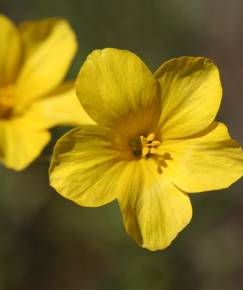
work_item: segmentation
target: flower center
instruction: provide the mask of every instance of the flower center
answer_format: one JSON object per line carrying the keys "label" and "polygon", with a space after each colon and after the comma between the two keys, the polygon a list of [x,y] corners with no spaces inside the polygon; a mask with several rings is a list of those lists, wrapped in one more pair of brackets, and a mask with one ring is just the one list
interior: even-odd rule
{"label": "flower center", "polygon": [[13,107],[13,86],[10,85],[5,87],[0,87],[0,119],[8,119],[11,115]]}
{"label": "flower center", "polygon": [[150,156],[149,155],[153,154],[157,154],[157,152],[156,148],[161,144],[160,141],[154,139],[156,137],[154,133],[150,133],[146,136],[148,137],[140,136],[140,137],[136,139],[132,139],[129,143],[129,145],[132,150],[133,154],[135,157],[139,157],[142,156],[142,158],[146,158]]}

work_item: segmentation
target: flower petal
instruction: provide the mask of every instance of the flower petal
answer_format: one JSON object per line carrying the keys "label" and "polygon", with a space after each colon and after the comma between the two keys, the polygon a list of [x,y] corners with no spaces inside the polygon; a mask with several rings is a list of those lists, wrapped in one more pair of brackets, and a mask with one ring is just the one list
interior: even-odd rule
{"label": "flower petal", "polygon": [[162,94],[162,111],[160,121],[162,128],[162,139],[171,139],[188,137],[205,129],[214,119],[218,111],[221,100],[222,93],[222,89],[218,70],[211,60],[201,57],[182,57],[170,60],[166,62],[156,71],[155,75],[158,79],[160,83]]}
{"label": "flower petal", "polygon": [[34,99],[41,97],[49,93],[58,86],[65,76],[73,58],[77,48],[77,45],[75,35],[69,24],[65,20],[59,19],[45,19],[47,20],[34,21],[30,21],[22,23],[19,28],[25,51],[25,59],[17,81],[15,95],[18,108],[24,106]]}
{"label": "flower petal", "polygon": [[121,153],[116,148],[116,144],[117,136],[113,130],[97,125],[83,125],[79,128],[73,129],[59,139],[55,147],[49,173],[50,173],[50,183],[60,194],[82,206],[96,207],[110,202],[115,199],[116,195],[114,188],[114,184],[117,180],[122,162],[118,162]]}
{"label": "flower petal", "polygon": [[149,123],[153,122],[160,112],[160,101],[158,95],[158,87],[157,82],[153,75],[144,63],[135,55],[128,51],[109,48],[106,49],[93,51],[88,57],[81,69],[77,79],[77,94],[83,107],[87,112],[98,124],[110,127],[115,128],[126,120],[128,116],[132,116],[133,123]]}
{"label": "flower petal", "polygon": [[242,176],[243,172],[243,152],[239,145],[231,138],[225,125],[224,124],[215,122],[207,133],[200,136],[188,139],[164,141],[157,151],[162,155],[168,153],[171,157],[166,162],[167,166],[165,169],[167,173],[176,185],[183,190],[190,192],[199,192],[220,189],[229,187],[234,182]]}
{"label": "flower petal", "polygon": [[144,160],[130,162],[120,175],[118,188],[120,193],[118,198],[127,232],[135,239],[137,243],[150,250],[157,250],[166,248],[183,228],[190,222],[192,214],[191,204],[188,196],[173,185],[164,174],[159,174],[157,168],[152,159]]}
{"label": "flower petal", "polygon": [[33,160],[39,156],[42,150],[49,141],[50,139],[50,133],[46,131],[36,129],[31,122],[32,121],[25,118],[18,118],[6,121],[0,121],[0,161],[7,167],[11,169],[18,170],[22,170],[28,166]]}
{"label": "flower petal", "polygon": [[17,29],[10,19],[9,19],[3,15],[0,15],[0,72],[0,86],[4,86],[9,84],[14,81],[17,73],[20,60],[21,56],[21,48],[19,35]]}
{"label": "flower petal", "polygon": [[73,82],[66,82],[54,91],[47,97],[36,101],[28,110],[26,114],[33,119],[35,119],[35,123],[39,124],[40,128],[49,128],[54,126],[63,124],[64,125],[94,124],[95,123],[88,115],[84,110],[81,105],[76,95],[74,87]]}

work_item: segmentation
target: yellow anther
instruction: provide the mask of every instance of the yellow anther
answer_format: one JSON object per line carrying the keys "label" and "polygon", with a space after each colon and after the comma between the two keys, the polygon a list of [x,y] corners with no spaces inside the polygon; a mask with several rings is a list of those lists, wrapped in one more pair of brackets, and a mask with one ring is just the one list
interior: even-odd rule
{"label": "yellow anther", "polygon": [[146,143],[146,138],[144,136],[140,136],[140,140],[142,145],[145,145]]}
{"label": "yellow anther", "polygon": [[157,154],[157,152],[156,148],[161,144],[160,141],[156,140],[153,140],[157,137],[156,136],[154,133],[150,133],[146,136],[148,137],[140,136],[140,141],[138,138],[130,140],[129,142],[129,146],[132,150],[134,156],[137,157],[147,158],[150,154]]}
{"label": "yellow anther", "polygon": [[153,147],[152,146],[149,150],[149,153],[152,154],[157,154],[157,149]]}
{"label": "yellow anther", "polygon": [[150,149],[147,147],[143,147],[142,150],[142,156],[144,157],[148,155],[150,153]]}
{"label": "yellow anther", "polygon": [[147,137],[148,138],[144,138],[148,141],[153,141],[155,137],[155,134],[153,133],[149,133]]}
{"label": "yellow anther", "polygon": [[160,141],[156,140],[154,140],[156,136],[154,133],[149,133],[147,137],[141,136],[140,137],[142,148],[142,157],[145,158],[150,154],[157,154],[156,146],[157,148],[160,144]]}
{"label": "yellow anther", "polygon": [[152,143],[150,144],[152,147],[156,147],[160,145],[161,144],[160,141],[159,141],[155,140],[157,141],[152,141]]}

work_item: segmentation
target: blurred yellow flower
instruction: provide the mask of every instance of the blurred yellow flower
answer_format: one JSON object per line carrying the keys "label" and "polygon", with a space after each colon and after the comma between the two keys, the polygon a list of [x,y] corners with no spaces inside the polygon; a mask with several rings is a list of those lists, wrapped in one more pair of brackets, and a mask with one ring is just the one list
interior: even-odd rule
{"label": "blurred yellow flower", "polygon": [[183,57],[167,61],[153,74],[139,58],[130,52],[116,49],[95,50],[87,59],[81,69],[76,83],[79,100],[92,119],[96,121],[95,125],[88,124],[72,130],[59,139],[56,145],[50,170],[50,184],[63,196],[74,201],[80,205],[93,207],[102,205],[117,199],[119,203],[127,232],[142,246],[151,250],[163,249],[168,246],[177,235],[190,221],[192,214],[191,204],[187,192],[198,192],[226,188],[243,175],[243,154],[241,148],[230,136],[225,125],[214,121],[221,101],[222,92],[218,70],[211,60],[201,57]]}
{"label": "blurred yellow flower", "polygon": [[0,162],[10,169],[20,170],[24,168],[39,155],[44,146],[47,144],[50,138],[50,134],[47,129],[58,124],[79,124],[83,115],[85,121],[86,113],[82,110],[74,91],[74,86],[72,82],[67,82],[60,86],[68,69],[77,49],[77,45],[74,33],[68,23],[62,19],[46,19],[38,21],[29,21],[22,23],[17,27],[5,16],[0,15]]}

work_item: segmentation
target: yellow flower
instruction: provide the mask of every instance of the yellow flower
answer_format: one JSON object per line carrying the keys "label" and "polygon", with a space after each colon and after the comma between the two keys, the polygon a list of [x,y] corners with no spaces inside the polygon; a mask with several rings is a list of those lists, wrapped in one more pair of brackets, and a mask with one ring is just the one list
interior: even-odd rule
{"label": "yellow flower", "polygon": [[76,83],[79,100],[90,117],[97,122],[94,126],[88,124],[72,130],[59,139],[56,145],[50,170],[50,184],[63,196],[74,201],[80,205],[93,207],[102,205],[117,199],[121,209],[126,230],[140,245],[151,250],[164,249],[190,221],[192,214],[191,204],[187,192],[198,192],[226,188],[243,175],[243,156],[241,148],[230,136],[225,125],[214,121],[221,99],[222,92],[218,70],[211,60],[201,57],[183,57],[167,61],[153,74],[139,58],[130,52],[116,49],[95,50],[87,59],[81,69]]}
{"label": "yellow flower", "polygon": [[17,27],[6,17],[0,14],[0,162],[9,168],[20,170],[24,168],[39,155],[44,146],[47,144],[50,138],[49,128],[58,124],[79,124],[83,115],[85,121],[86,113],[82,110],[75,95],[74,86],[71,81],[59,86],[64,78],[76,51],[77,45],[74,33],[67,22],[61,19],[48,19],[37,21],[32,21],[24,22]]}

